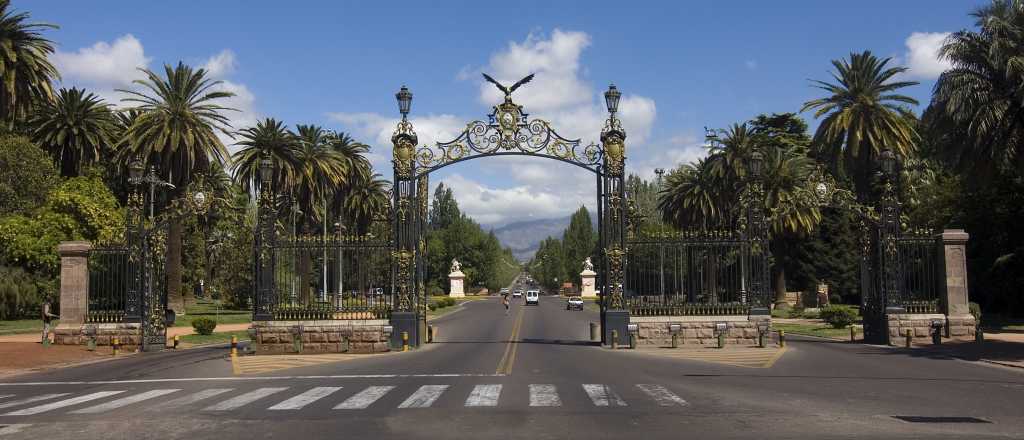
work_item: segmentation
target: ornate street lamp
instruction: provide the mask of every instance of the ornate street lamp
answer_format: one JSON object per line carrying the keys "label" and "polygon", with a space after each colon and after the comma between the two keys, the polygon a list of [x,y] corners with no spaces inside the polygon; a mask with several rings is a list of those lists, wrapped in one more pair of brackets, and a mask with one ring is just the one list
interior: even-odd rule
{"label": "ornate street lamp", "polygon": [[402,115],[402,120],[405,121],[410,110],[413,96],[407,87],[403,85],[398,93],[395,95],[399,105],[399,110]]}
{"label": "ornate street lamp", "polygon": [[891,178],[895,175],[896,171],[896,159],[895,155],[891,149],[887,149],[882,151],[880,155],[881,167],[887,178]]}
{"label": "ornate street lamp", "polygon": [[133,183],[141,181],[144,170],[144,166],[141,160],[136,157],[129,165],[129,181]]}
{"label": "ornate street lamp", "polygon": [[760,177],[762,173],[764,161],[762,153],[759,151],[754,151],[751,156],[750,161],[750,170],[751,174],[755,177]]}
{"label": "ornate street lamp", "polygon": [[617,113],[621,94],[618,90],[614,84],[610,84],[608,90],[604,94],[605,99],[607,108],[612,117]]}

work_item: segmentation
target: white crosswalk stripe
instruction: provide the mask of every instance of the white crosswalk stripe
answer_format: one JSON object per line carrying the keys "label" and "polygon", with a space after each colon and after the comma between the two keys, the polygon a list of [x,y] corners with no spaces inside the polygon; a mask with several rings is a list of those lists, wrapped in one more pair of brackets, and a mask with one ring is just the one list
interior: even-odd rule
{"label": "white crosswalk stripe", "polygon": [[423,385],[398,406],[398,408],[426,408],[431,406],[450,385]]}
{"label": "white crosswalk stripe", "polygon": [[0,403],[0,409],[2,409],[19,406],[36,402],[46,400],[52,399],[65,396],[71,393],[53,393],[51,394],[45,394],[12,401],[3,403]]}
{"label": "white crosswalk stripe", "polygon": [[288,389],[288,387],[270,387],[266,388],[260,388],[255,390],[218,403],[214,405],[204,408],[205,411],[224,411],[236,409],[268,396]]}
{"label": "white crosswalk stripe", "polygon": [[609,386],[601,384],[582,384],[583,387],[595,406],[626,406],[626,404]]}
{"label": "white crosswalk stripe", "polygon": [[396,387],[393,386],[371,386],[350,397],[341,403],[334,407],[334,409],[365,409]]}
{"label": "white crosswalk stripe", "polygon": [[125,391],[102,391],[85,395],[25,409],[11,412],[4,414],[6,416],[14,416],[33,415],[78,404],[119,394]]}
{"label": "white crosswalk stripe", "polygon": [[102,404],[73,411],[70,413],[77,414],[93,414],[102,413],[147,400],[179,391],[179,389],[157,389],[107,402]]}
{"label": "white crosswalk stripe", "polygon": [[151,410],[160,410],[171,409],[186,406],[210,398],[232,391],[233,391],[233,388],[214,388],[200,391],[175,399],[161,403],[149,408]]}
{"label": "white crosswalk stripe", "polygon": [[490,407],[497,406],[502,389],[502,385],[498,384],[488,384],[484,385],[476,385],[467,399],[464,406],[469,407]]}
{"label": "white crosswalk stripe", "polygon": [[635,386],[651,397],[660,406],[687,406],[689,403],[663,386],[650,384],[638,384]]}
{"label": "white crosswalk stripe", "polygon": [[286,400],[268,408],[270,410],[298,410],[339,390],[343,387],[315,387],[303,393]]}
{"label": "white crosswalk stripe", "polygon": [[529,384],[529,406],[534,407],[557,407],[562,405],[562,403],[555,386],[550,384]]}

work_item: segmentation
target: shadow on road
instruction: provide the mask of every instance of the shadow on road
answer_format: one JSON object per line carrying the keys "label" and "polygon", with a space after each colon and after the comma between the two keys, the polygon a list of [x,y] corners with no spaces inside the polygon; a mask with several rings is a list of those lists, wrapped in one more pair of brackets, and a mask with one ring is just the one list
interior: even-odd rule
{"label": "shadow on road", "polygon": [[[539,339],[526,338],[516,342],[523,344],[557,345],[574,346],[599,346],[601,343],[584,340],[571,340],[549,339]],[[513,341],[507,340],[449,340],[447,341],[437,341],[431,343],[433,344],[506,344]]]}

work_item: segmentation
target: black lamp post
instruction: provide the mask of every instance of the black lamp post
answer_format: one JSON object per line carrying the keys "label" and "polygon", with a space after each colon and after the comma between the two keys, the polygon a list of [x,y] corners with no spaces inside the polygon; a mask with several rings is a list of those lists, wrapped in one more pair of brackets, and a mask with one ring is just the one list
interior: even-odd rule
{"label": "black lamp post", "polygon": [[410,112],[413,95],[404,84],[400,89],[395,95],[399,105],[399,110],[402,115],[402,120],[405,121],[409,112]]}
{"label": "black lamp post", "polygon": [[604,94],[605,99],[608,112],[610,113],[612,118],[614,118],[617,112],[621,95],[617,88],[614,84],[610,84],[608,90]]}
{"label": "black lamp post", "polygon": [[894,152],[890,149],[886,149],[881,152],[880,157],[881,166],[886,178],[892,179],[895,175],[896,171],[896,158]]}
{"label": "black lamp post", "polygon": [[759,177],[762,175],[763,169],[764,160],[763,155],[760,151],[754,151],[751,156],[750,161],[750,168],[751,174],[755,177]]}

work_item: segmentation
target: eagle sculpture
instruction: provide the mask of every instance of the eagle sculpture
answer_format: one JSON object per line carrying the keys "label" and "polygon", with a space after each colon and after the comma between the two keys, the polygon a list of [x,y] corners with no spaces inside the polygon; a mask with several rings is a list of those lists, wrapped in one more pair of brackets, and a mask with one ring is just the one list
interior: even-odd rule
{"label": "eagle sculpture", "polygon": [[518,88],[524,84],[530,82],[533,78],[535,74],[531,74],[520,80],[514,84],[510,87],[506,87],[498,82],[486,73],[482,73],[483,77],[489,82],[493,83],[498,89],[504,93],[506,99],[510,99],[511,94]]}

